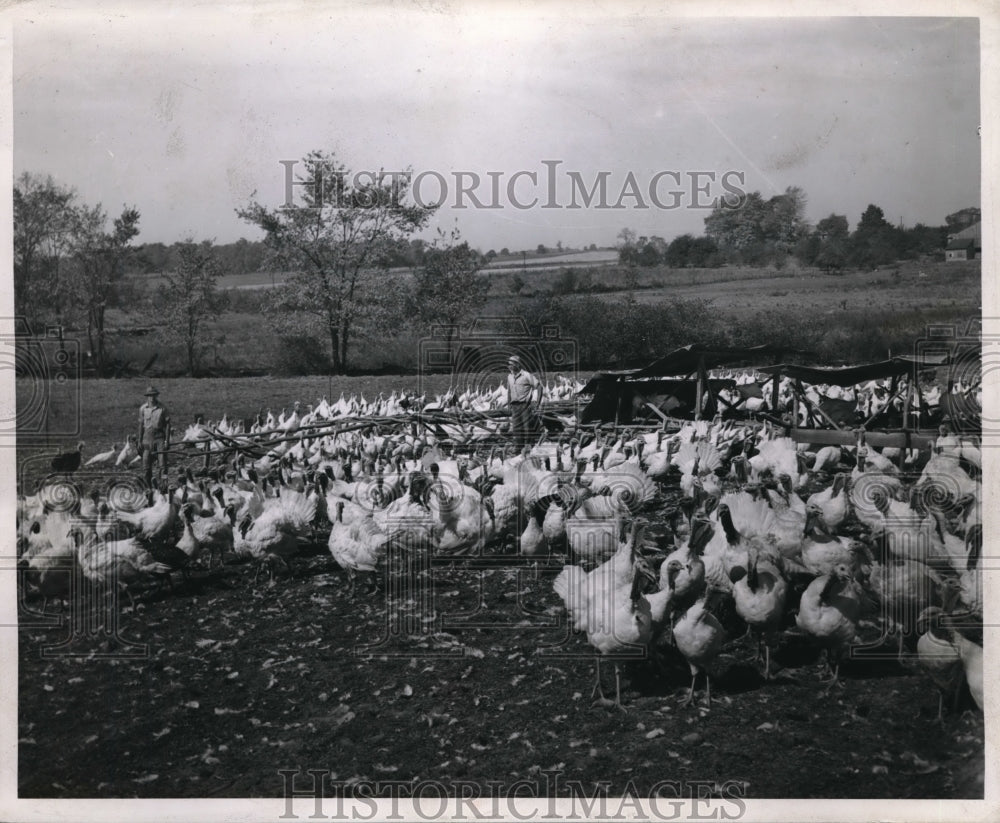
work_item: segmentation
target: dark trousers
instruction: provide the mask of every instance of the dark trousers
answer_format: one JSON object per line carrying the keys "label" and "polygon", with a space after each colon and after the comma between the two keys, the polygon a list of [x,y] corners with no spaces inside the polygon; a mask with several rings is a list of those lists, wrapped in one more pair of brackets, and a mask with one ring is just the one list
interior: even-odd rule
{"label": "dark trousers", "polygon": [[142,463],[143,474],[146,484],[151,487],[152,481],[153,466],[158,455],[159,458],[159,478],[160,482],[167,475],[167,456],[165,452],[165,442],[162,437],[143,442]]}
{"label": "dark trousers", "polygon": [[511,417],[511,430],[515,445],[520,448],[533,441],[535,429],[535,418],[534,413],[529,403],[511,403],[510,407]]}

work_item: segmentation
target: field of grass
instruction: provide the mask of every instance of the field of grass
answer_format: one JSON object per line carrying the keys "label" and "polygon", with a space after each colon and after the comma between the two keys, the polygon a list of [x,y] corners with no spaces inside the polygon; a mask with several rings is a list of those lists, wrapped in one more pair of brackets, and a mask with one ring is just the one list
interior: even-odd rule
{"label": "field of grass", "polygon": [[[927,325],[955,323],[963,328],[981,313],[980,262],[910,261],[872,271],[827,275],[814,270],[733,267],[714,269],[637,268],[631,272],[636,281],[635,300],[646,305],[659,305],[675,299],[707,301],[721,329],[740,342],[764,343],[794,327],[806,327],[828,343],[822,347],[827,354],[838,351],[841,339],[852,338],[859,342],[846,348],[844,356],[855,360],[884,357],[890,348],[909,347]],[[262,294],[249,289],[235,292],[234,308],[205,325],[203,368],[211,374],[282,373],[282,340],[258,310]],[[418,368],[417,350],[426,330],[406,323],[395,334],[357,338],[348,363],[352,373],[413,372]],[[517,316],[532,310],[532,304],[550,297],[566,275],[561,271],[528,271],[521,291],[514,295],[511,282],[518,272],[491,271],[490,292],[481,316]],[[128,363],[132,374],[152,360],[151,376],[183,374],[182,348],[155,334],[144,337],[114,337],[110,347],[113,357]],[[614,265],[576,271],[577,291],[562,298],[572,300],[591,294],[604,301],[621,301],[625,270]],[[110,314],[111,327],[135,325],[135,321],[119,313]],[[259,273],[245,276],[267,284],[271,276]],[[326,355],[326,345],[320,342],[316,353]]]}
{"label": "field of grass", "polygon": [[[720,270],[710,270],[705,274],[684,274],[660,288],[636,291],[636,299],[643,302],[655,302],[669,297],[710,299],[719,310],[732,314],[751,313],[767,310],[785,310],[791,313],[830,313],[870,310],[900,311],[949,307],[980,310],[980,265],[963,263],[922,263],[911,261],[875,271],[828,275],[814,271],[802,272],[779,270],[744,270],[746,275],[756,272],[764,276],[731,276]],[[621,296],[622,292],[614,292],[607,297]]]}

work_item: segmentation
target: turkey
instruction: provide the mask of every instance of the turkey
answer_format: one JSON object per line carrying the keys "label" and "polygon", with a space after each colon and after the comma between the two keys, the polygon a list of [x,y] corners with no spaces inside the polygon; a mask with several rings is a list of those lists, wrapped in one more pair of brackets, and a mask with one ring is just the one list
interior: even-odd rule
{"label": "turkey", "polygon": [[258,562],[257,576],[266,565],[273,580],[275,563],[289,569],[287,559],[298,552],[299,538],[304,536],[309,529],[316,513],[316,499],[289,490],[280,497],[267,499],[259,516],[253,519],[248,516],[240,524],[234,536],[235,553],[249,556]]}
{"label": "turkey", "polygon": [[646,647],[652,638],[654,624],[663,621],[670,592],[662,591],[647,596],[642,594],[640,586],[645,574],[640,572],[636,548],[641,538],[642,526],[634,522],[628,538],[621,543],[612,558],[588,574],[578,565],[565,566],[554,581],[553,588],[562,600],[575,629],[586,632],[588,641],[596,650],[596,678],[592,697],[596,695],[595,704],[624,711],[621,701],[619,663],[614,662],[616,689],[614,702],[605,697],[601,683],[600,666],[602,656],[630,650],[638,652]]}
{"label": "turkey", "polygon": [[754,551],[752,545],[748,550],[746,571],[734,567],[731,573],[733,582],[733,595],[737,613],[758,636],[758,657],[761,644],[764,650],[764,680],[771,680],[770,648],[783,619],[788,587],[780,568],[768,554]]}
{"label": "turkey", "polygon": [[82,442],[78,442],[76,450],[61,453],[52,458],[51,463],[52,470],[57,473],[69,475],[77,471],[81,464],[83,448],[85,444]]}
{"label": "turkey", "polygon": [[814,579],[802,594],[796,624],[799,629],[819,642],[827,651],[827,665],[833,676],[828,682],[828,689],[837,683],[841,658],[848,647],[855,640],[857,624],[862,612],[861,593],[850,569],[845,565],[838,565],[832,572]]}

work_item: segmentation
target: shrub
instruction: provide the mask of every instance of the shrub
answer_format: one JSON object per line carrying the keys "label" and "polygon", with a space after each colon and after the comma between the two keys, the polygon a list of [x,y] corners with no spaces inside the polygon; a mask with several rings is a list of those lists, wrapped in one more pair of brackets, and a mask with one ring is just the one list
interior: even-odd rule
{"label": "shrub", "polygon": [[273,368],[275,373],[284,376],[295,376],[328,373],[331,365],[326,346],[314,336],[303,334],[283,335],[279,338],[279,344],[275,353]]}

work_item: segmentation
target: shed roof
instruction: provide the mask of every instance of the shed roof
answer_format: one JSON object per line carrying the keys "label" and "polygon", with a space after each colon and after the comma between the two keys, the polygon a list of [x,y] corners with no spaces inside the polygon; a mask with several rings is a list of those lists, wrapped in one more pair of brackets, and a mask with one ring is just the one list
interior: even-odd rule
{"label": "shed roof", "polygon": [[975,250],[978,246],[976,238],[963,238],[952,240],[946,247],[946,251],[961,250]]}
{"label": "shed roof", "polygon": [[970,239],[976,241],[977,244],[981,244],[982,229],[981,228],[981,220],[954,234],[949,235],[949,241],[963,240]]}
{"label": "shed roof", "polygon": [[847,367],[826,368],[822,367],[810,367],[793,364],[783,364],[767,367],[760,367],[758,371],[770,374],[778,373],[814,385],[834,385],[846,387],[873,380],[909,374],[915,366],[922,368],[932,368],[946,364],[950,361],[947,354],[932,354],[926,353],[918,357],[900,356],[878,362]]}
{"label": "shed roof", "polygon": [[704,368],[711,369],[734,365],[753,365],[764,362],[772,362],[790,354],[806,354],[788,349],[765,345],[743,348],[712,347],[701,344],[692,344],[673,351],[630,375],[631,379],[685,375],[695,372],[704,358]]}

